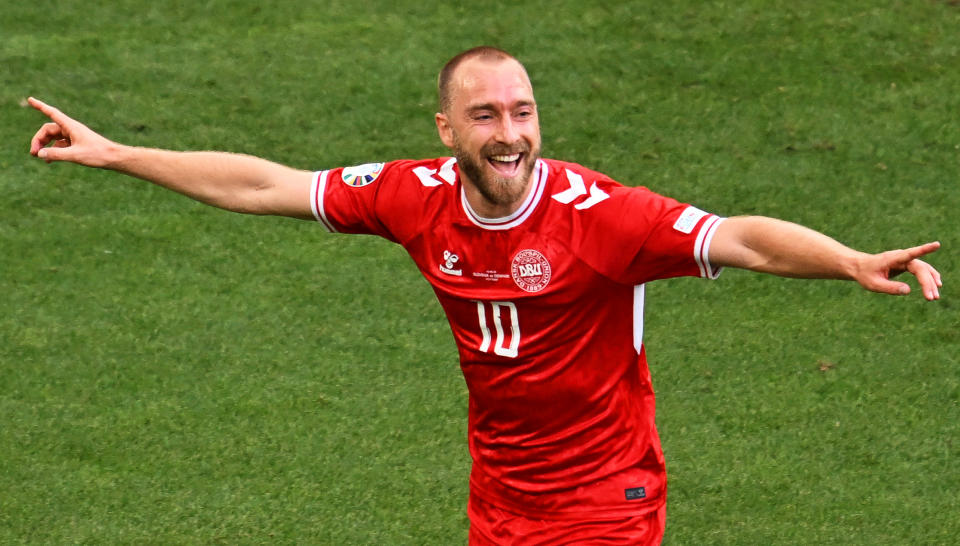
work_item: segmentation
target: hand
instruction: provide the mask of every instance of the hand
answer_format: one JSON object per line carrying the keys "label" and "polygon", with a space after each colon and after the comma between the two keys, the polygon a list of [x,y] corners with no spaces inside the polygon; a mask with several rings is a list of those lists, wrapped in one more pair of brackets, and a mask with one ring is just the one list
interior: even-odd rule
{"label": "hand", "polygon": [[920,285],[925,298],[930,301],[940,299],[939,289],[942,285],[941,275],[936,269],[918,258],[940,249],[940,242],[933,242],[903,250],[895,250],[866,256],[861,263],[855,278],[865,289],[877,292],[896,295],[905,295],[910,293],[910,287],[906,283],[889,280],[902,272],[908,272],[915,276]]}
{"label": "hand", "polygon": [[50,123],[45,123],[34,136],[31,142],[30,153],[48,162],[59,161],[67,161],[93,167],[104,167],[109,164],[111,151],[116,147],[114,143],[96,133],[81,123],[69,117],[56,108],[30,96],[28,103],[51,119]]}

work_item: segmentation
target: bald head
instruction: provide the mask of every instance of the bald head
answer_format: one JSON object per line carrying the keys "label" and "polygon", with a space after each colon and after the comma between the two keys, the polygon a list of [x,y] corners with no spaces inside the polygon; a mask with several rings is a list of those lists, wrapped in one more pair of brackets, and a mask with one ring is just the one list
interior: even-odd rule
{"label": "bald head", "polygon": [[513,56],[501,49],[490,46],[479,46],[460,53],[447,62],[441,71],[438,78],[438,95],[440,112],[448,113],[452,102],[452,96],[455,90],[455,72],[465,61],[476,60],[493,63],[507,61],[511,61],[519,65],[525,74],[527,74],[521,63]]}

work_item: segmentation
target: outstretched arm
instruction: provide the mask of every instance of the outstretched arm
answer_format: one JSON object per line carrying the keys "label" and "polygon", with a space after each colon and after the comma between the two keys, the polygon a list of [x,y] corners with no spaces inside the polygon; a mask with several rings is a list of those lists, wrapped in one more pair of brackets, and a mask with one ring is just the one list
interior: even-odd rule
{"label": "outstretched arm", "polygon": [[870,291],[903,296],[911,291],[908,284],[890,279],[901,273],[908,272],[915,276],[927,300],[939,299],[942,282],[939,272],[919,258],[940,248],[940,242],[933,242],[907,249],[893,250],[877,254],[868,254],[851,249],[824,235],[796,224],[764,217],[735,217],[726,219],[718,228],[710,244],[709,259],[713,265],[736,267],[788,277],[841,279],[854,280]]}
{"label": "outstretched arm", "polygon": [[307,219],[313,219],[309,201],[311,174],[252,156],[219,152],[179,152],[126,146],[110,141],[57,109],[31,97],[28,103],[52,120],[40,128],[31,141],[30,153],[48,162],[65,161],[87,166],[113,170],[149,181],[210,205],[233,211],[254,214],[271,214]]}

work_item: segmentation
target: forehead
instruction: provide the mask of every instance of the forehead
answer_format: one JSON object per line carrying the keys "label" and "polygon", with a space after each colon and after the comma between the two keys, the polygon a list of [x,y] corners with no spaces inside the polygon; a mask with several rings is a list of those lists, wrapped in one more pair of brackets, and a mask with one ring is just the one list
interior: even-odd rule
{"label": "forehead", "polygon": [[518,102],[534,102],[532,87],[526,72],[520,63],[512,59],[500,60],[487,60],[476,58],[464,61],[456,70],[451,80],[452,102],[456,105],[467,107],[488,103],[509,105]]}

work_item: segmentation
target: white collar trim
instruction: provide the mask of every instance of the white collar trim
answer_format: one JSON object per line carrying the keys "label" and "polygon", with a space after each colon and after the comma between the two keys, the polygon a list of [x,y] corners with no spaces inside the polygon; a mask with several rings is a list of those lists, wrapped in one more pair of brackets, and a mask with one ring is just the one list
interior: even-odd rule
{"label": "white collar trim", "polygon": [[476,213],[467,200],[465,191],[461,186],[461,203],[468,219],[475,225],[484,229],[493,230],[505,230],[520,225],[533,213],[541,199],[545,188],[548,174],[548,167],[546,163],[538,159],[531,177],[534,186],[520,207],[510,215],[498,218],[485,218]]}

